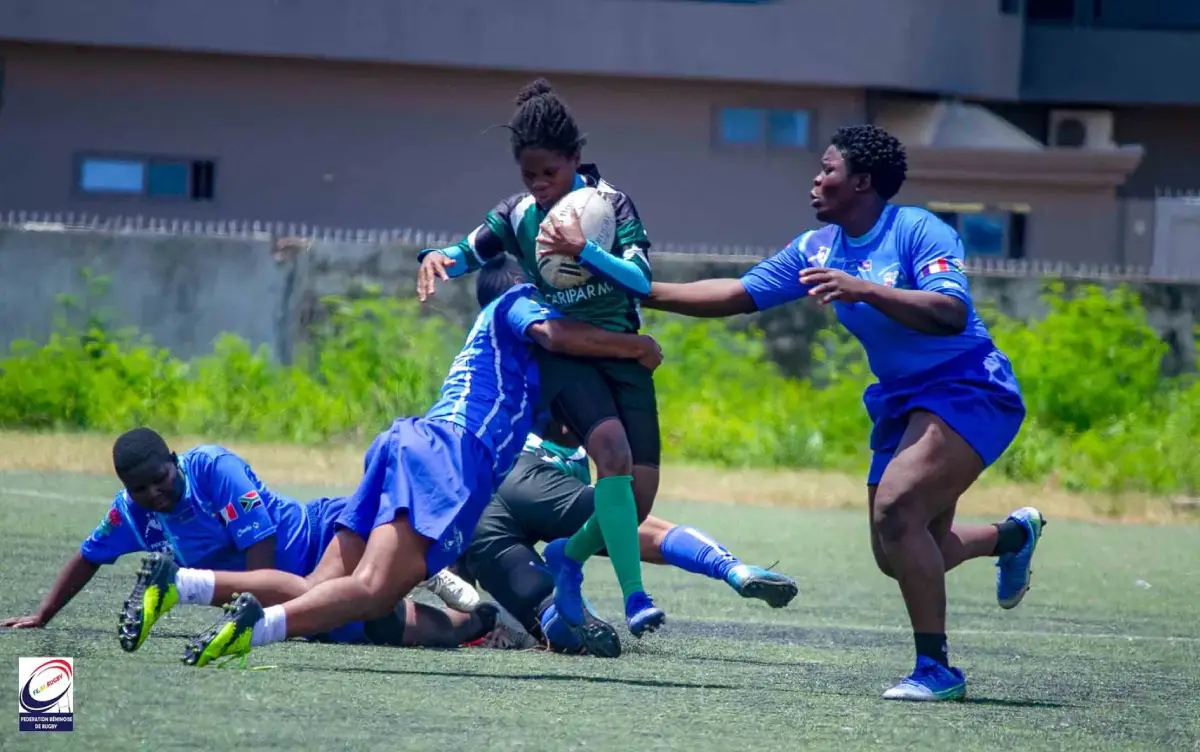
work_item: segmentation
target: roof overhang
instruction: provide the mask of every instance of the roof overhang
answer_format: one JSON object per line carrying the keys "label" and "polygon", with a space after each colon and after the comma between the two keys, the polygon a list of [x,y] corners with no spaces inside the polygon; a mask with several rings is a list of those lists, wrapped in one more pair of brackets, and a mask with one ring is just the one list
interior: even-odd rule
{"label": "roof overhang", "polygon": [[882,104],[874,119],[876,124],[892,133],[905,144],[908,160],[908,178],[925,181],[1035,184],[1100,189],[1112,189],[1122,184],[1144,157],[1144,148],[1139,145],[1113,145],[1102,148],[1070,148],[1048,147],[981,105],[954,101],[920,102],[898,100]]}

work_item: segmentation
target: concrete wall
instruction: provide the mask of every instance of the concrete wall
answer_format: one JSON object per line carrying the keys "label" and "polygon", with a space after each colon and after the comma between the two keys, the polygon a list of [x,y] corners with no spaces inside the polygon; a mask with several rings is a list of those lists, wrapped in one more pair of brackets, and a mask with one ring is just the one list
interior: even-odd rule
{"label": "concrete wall", "polygon": [[[483,132],[511,115],[511,99],[528,75],[412,67],[1,43],[0,54],[6,61],[6,85],[0,118],[0,208],[204,219],[244,218],[347,227],[415,227],[466,233],[501,198],[520,188],[504,131]],[[866,93],[860,89],[564,76],[553,79],[590,138],[584,156],[599,163],[605,176],[633,196],[655,242],[780,246],[813,223],[807,197],[824,145],[836,127],[868,120]],[[931,185],[913,179],[901,195],[902,201],[1013,201],[1033,206],[1025,250],[1029,258],[1112,263],[1122,260],[1117,208],[1111,195],[1058,186],[989,185],[978,181]],[[210,201],[83,195],[73,189],[77,157],[88,152],[212,159],[215,163],[215,199]],[[724,105],[808,110],[813,114],[810,149],[738,149],[721,146],[714,135],[715,111]],[[1131,124],[1128,136],[1151,138],[1157,119]],[[1173,137],[1168,146],[1186,162],[1188,141]],[[1150,139],[1147,160],[1172,163]]]}
{"label": "concrete wall", "polygon": [[[0,44],[7,80],[0,120],[0,208],[207,219],[256,219],[348,227],[413,227],[467,233],[500,200],[522,188],[504,130],[483,131],[510,118],[513,98],[529,74],[422,69],[398,66]],[[634,197],[653,240],[782,246],[812,220],[807,197],[825,145],[836,127],[866,121],[863,92],[847,89],[571,77],[552,79],[590,139],[583,156],[598,163],[605,177]],[[76,156],[84,151],[215,159],[215,200],[202,202],[79,195],[73,188]],[[813,149],[722,149],[714,137],[715,110],[724,105],[810,110]]]}
{"label": "concrete wall", "polygon": [[102,0],[6,0],[0,4],[0,38],[83,45],[461,67],[664,78],[710,79],[908,89],[1014,99],[1019,81],[1021,34],[1020,16],[1001,15],[998,0],[845,0],[835,3],[788,0],[753,5],[665,0],[359,0],[349,3],[308,0]]}
{"label": "concrete wall", "polygon": [[[45,341],[53,320],[55,294],[84,292],[80,270],[86,267],[113,279],[108,301],[120,324],[137,326],[183,358],[210,352],[212,341],[221,332],[235,332],[257,345],[266,344],[279,359],[288,360],[321,310],[321,296],[351,293],[367,284],[379,285],[386,294],[414,295],[417,244],[301,239],[273,242],[265,239],[102,232],[31,232],[8,229],[0,232],[0,349],[19,337]],[[1152,323],[1173,346],[1168,368],[1177,371],[1196,363],[1194,328],[1200,317],[1200,285],[1136,283],[1150,311]],[[773,355],[790,374],[805,373],[809,349],[817,333],[832,322],[827,310],[801,303],[737,320],[742,324],[756,321],[768,334]],[[992,304],[1008,315],[1030,318],[1042,315],[1042,277],[974,274],[971,281],[978,302]],[[750,259],[712,259],[698,256],[664,255],[656,259],[656,276],[663,280],[686,281],[704,277],[741,275],[754,261]],[[462,280],[443,285],[429,308],[463,325],[475,315],[472,282]]]}

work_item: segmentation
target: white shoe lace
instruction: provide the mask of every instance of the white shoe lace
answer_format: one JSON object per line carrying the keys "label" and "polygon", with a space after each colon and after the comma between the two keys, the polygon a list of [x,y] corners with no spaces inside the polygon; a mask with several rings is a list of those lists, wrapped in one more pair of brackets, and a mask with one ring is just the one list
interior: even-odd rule
{"label": "white shoe lace", "polygon": [[472,612],[477,608],[480,602],[480,598],[475,588],[448,570],[442,570],[419,585],[435,595],[449,607],[462,612]]}

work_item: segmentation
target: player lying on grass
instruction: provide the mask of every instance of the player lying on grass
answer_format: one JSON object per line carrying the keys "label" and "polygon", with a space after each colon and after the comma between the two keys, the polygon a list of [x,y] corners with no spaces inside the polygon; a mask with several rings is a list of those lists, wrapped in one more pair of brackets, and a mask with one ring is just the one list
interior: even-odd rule
{"label": "player lying on grass", "polygon": [[[504,200],[486,215],[485,222],[454,247],[422,250],[417,292],[422,302],[435,293],[436,281],[462,276],[507,253],[516,258],[550,304],[567,317],[617,332],[636,333],[642,326],[637,297],[649,291],[651,273],[647,256],[650,244],[633,201],[602,178],[594,164],[580,164],[585,140],[569,109],[544,80],[538,79],[519,92],[516,111],[509,124],[512,151],[527,191]],[[630,631],[638,637],[663,625],[666,616],[646,593],[642,582],[637,527],[652,508],[659,482],[660,439],[656,397],[650,368],[634,359],[580,358],[568,354],[541,351],[538,358],[544,404],[583,440],[597,467],[594,516],[569,539],[551,542],[546,559],[555,574],[560,614],[589,641],[581,592],[584,561],[605,547],[624,596],[626,617]],[[600,248],[585,238],[577,220],[564,226],[552,221],[543,229],[548,210],[571,191],[587,186],[596,188],[612,204],[617,225],[614,249]],[[594,281],[561,291],[546,283],[538,270],[538,246],[576,258],[598,276]],[[603,645],[595,643],[591,652],[602,653]]]}
{"label": "player lying on grass", "polygon": [[481,513],[521,452],[522,440],[533,427],[538,395],[538,373],[533,350],[535,345],[580,356],[640,359],[656,365],[662,354],[654,340],[646,336],[613,332],[564,318],[542,302],[533,286],[526,284],[504,290],[481,311],[449,371],[438,399],[424,417],[398,419],[375,439],[365,455],[363,478],[336,520],[337,532],[317,568],[332,575],[299,596],[264,609],[252,593],[275,592],[294,586],[294,576],[269,569],[232,575],[241,595],[226,607],[226,613],[213,627],[187,644],[184,662],[202,666],[222,657],[245,656],[252,648],[293,637],[323,634],[352,622],[381,618],[420,582],[457,560],[470,540]]}
{"label": "player lying on grass", "polygon": [[[595,503],[587,455],[567,429],[552,424],[543,433],[560,439],[558,443],[530,434],[514,467],[483,514],[470,544],[455,569],[468,580],[476,580],[528,632],[527,642],[546,642],[554,650],[577,653],[585,649],[575,634],[558,616],[553,600],[554,582],[533,544],[569,537],[591,517]],[[668,565],[723,581],[744,597],[761,599],[776,609],[788,605],[799,591],[790,577],[744,563],[705,532],[650,516],[638,527],[642,562]],[[611,639],[619,646],[619,639],[614,632]],[[531,647],[524,643],[504,647]]]}
{"label": "player lying on grass", "polygon": [[[314,570],[322,551],[333,535],[332,522],[340,512],[345,500],[324,498],[301,504],[266,487],[242,458],[218,445],[203,445],[176,456],[160,435],[146,427],[124,433],[113,444],[114,469],[125,488],[117,494],[105,517],[64,567],[34,615],[1,621],[2,626],[24,628],[45,626],[90,581],[101,565],[111,564],[124,555],[141,551],[155,552],[145,561],[133,593],[123,607],[119,632],[120,643],[127,652],[139,649],[156,621],[178,602],[219,606],[230,597],[220,581],[224,570],[276,568],[313,582],[324,576]],[[372,627],[371,634],[389,635],[406,625],[405,637],[415,645],[444,645],[484,633],[492,627],[495,615],[486,613],[473,617],[410,603],[398,605],[399,623],[391,616]],[[445,570],[425,584],[450,605],[464,612],[474,609],[480,600],[472,587]],[[332,639],[359,641],[364,637],[365,624],[346,628]],[[179,562],[187,567],[178,585],[171,577]]]}
{"label": "player lying on grass", "polygon": [[878,383],[869,386],[863,400],[874,426],[869,439],[873,455],[867,479],[871,545],[879,570],[897,580],[910,617],[917,655],[914,673],[885,693],[886,699],[943,700],[964,698],[967,684],[961,671],[949,665],[946,635],[945,573],[968,559],[998,557],[997,599],[1003,608],[1015,608],[1029,588],[1032,556],[1046,522],[1032,506],[1017,510],[1002,524],[983,526],[954,524],[957,500],[1015,439],[1025,417],[1025,404],[1008,358],[994,345],[986,327],[975,312],[963,268],[961,241],[955,231],[924,209],[891,205],[906,176],[906,155],[900,142],[874,125],[839,129],[823,156],[811,196],[817,219],[829,225],[803,234],[739,279],[713,279],[685,284],[655,284],[647,306],[693,316],[720,317],[763,310],[806,297],[833,305],[838,318],[861,342]]}

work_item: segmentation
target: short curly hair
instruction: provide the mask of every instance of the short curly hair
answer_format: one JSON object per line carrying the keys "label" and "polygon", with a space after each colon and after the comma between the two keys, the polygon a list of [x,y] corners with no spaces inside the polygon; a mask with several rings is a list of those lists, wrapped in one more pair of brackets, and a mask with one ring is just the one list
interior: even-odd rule
{"label": "short curly hair", "polygon": [[842,155],[849,173],[865,173],[870,175],[872,188],[885,200],[890,200],[898,193],[906,178],[907,169],[906,152],[900,141],[886,131],[874,125],[858,125],[841,128],[834,134],[831,143]]}
{"label": "short curly hair", "polygon": [[123,477],[131,471],[146,462],[153,459],[169,462],[173,460],[172,453],[162,436],[148,427],[140,427],[127,432],[117,438],[113,447],[113,464],[118,477]]}

